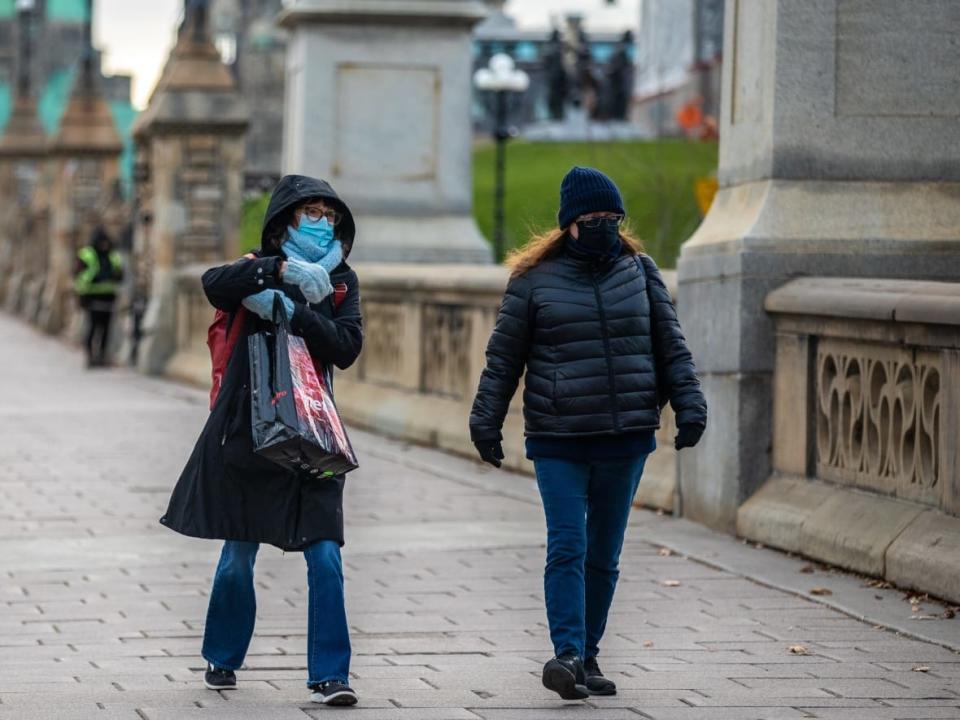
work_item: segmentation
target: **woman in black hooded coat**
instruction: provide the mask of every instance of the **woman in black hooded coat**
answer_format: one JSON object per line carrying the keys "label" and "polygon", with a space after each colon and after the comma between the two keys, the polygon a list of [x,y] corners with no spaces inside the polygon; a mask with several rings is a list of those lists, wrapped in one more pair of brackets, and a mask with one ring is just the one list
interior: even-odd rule
{"label": "woman in black hooded coat", "polygon": [[[345,612],[340,548],[344,542],[342,500],[345,477],[319,479],[287,470],[253,453],[247,337],[260,321],[251,313],[228,362],[220,392],[189,460],[175,488],[161,524],[191,537],[226,540],[216,572],[209,606],[202,654],[208,663],[205,684],[216,690],[236,687],[235,670],[242,665],[252,635],[256,611],[252,569],[260,542],[288,551],[303,551],[308,565],[309,601],[308,642],[309,687],[314,701],[329,704],[355,704],[356,696],[347,684],[351,651]],[[333,232],[333,246],[346,259],[354,242],[355,226],[351,211],[326,181],[297,175],[284,177],[273,192],[266,214],[260,251],[233,263],[208,270],[202,277],[204,291],[212,306],[233,316],[242,304],[248,306],[266,290],[280,291],[292,313],[292,334],[302,336],[313,359],[346,370],[360,354],[363,339],[358,278],[345,260],[327,271],[289,258],[283,247],[295,237],[311,239],[307,226]],[[321,279],[328,294],[320,302],[308,302],[293,270]]]}

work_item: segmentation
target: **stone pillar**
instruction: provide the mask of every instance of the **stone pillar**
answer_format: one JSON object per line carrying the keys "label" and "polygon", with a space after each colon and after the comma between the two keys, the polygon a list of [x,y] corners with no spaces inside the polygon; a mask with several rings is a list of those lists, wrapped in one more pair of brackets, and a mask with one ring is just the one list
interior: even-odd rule
{"label": "stone pillar", "polygon": [[360,231],[352,259],[383,262],[491,262],[491,251],[472,217],[471,95],[471,27],[486,15],[481,0],[297,0],[288,4],[278,21],[291,32],[287,50],[284,171],[327,178],[352,207]]}
{"label": "stone pillar", "polygon": [[100,220],[101,203],[111,190],[114,182],[119,176],[119,158],[123,148],[109,108],[102,94],[95,66],[95,54],[91,42],[92,0],[88,0],[89,6],[85,27],[86,47],[79,72],[66,110],[61,120],[59,130],[50,147],[51,216],[48,267],[38,319],[40,326],[48,332],[59,333],[70,325],[73,303],[73,275],[77,250],[87,242],[93,229]]}
{"label": "stone pillar", "polygon": [[15,104],[4,134],[0,139],[0,305],[13,312],[21,311],[24,304],[24,289],[30,279],[37,276],[39,268],[31,264],[31,243],[35,241],[30,220],[31,202],[41,175],[47,142],[38,118],[36,104],[32,96],[30,79],[32,6],[21,3],[18,14],[20,44],[18,48],[18,78]]}
{"label": "stone pillar", "polygon": [[678,268],[681,319],[699,367],[710,406],[710,426],[699,448],[680,453],[680,488],[684,514],[718,528],[733,530],[737,508],[771,473],[773,325],[762,304],[768,292],[796,275],[813,275],[958,280],[960,275],[960,50],[956,43],[960,5],[951,0],[905,3],[895,0],[731,0],[727,2],[719,177],[721,189],[705,222],[683,248]]}
{"label": "stone pillar", "polygon": [[211,39],[207,21],[207,2],[188,0],[184,23],[147,108],[133,128],[138,148],[138,164],[144,173],[138,192],[139,201],[152,215],[152,223],[145,229],[139,251],[146,254],[150,273],[149,302],[144,323],[146,336],[138,358],[141,370],[154,374],[162,372],[176,347],[176,301],[178,272],[191,264],[209,265],[240,256],[239,238],[244,162],[244,140],[248,122],[248,111],[228,68],[224,65]]}

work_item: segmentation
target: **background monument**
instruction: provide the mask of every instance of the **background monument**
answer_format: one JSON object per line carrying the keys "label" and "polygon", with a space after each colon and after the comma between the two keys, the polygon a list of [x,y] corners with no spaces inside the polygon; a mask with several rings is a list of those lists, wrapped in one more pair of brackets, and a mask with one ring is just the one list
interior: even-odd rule
{"label": "background monument", "polygon": [[471,133],[470,111],[472,62],[470,30],[487,12],[480,0],[434,0],[425,3],[400,0],[298,0],[287,5],[278,22],[289,30],[283,164],[284,173],[302,173],[327,178],[350,204],[361,229],[353,259],[392,262],[491,262],[491,253],[472,216]]}

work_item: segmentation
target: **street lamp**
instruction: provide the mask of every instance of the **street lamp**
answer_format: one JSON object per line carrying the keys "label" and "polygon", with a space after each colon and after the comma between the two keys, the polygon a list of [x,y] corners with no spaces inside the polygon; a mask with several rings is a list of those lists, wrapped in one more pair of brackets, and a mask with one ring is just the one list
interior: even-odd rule
{"label": "street lamp", "polygon": [[474,84],[478,90],[496,93],[496,126],[494,132],[496,144],[496,165],[494,215],[494,249],[497,262],[501,262],[504,256],[504,204],[505,182],[505,150],[506,142],[511,134],[507,124],[507,94],[513,92],[522,93],[529,87],[529,76],[524,71],[516,69],[513,59],[508,54],[498,53],[491,57],[488,67],[479,69],[474,73]]}

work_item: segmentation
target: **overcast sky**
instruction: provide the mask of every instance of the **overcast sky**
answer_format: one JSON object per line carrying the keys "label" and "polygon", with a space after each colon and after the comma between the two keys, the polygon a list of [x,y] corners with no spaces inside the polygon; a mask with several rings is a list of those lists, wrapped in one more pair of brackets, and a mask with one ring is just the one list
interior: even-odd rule
{"label": "overcast sky", "polygon": [[[109,74],[132,74],[134,78],[133,97],[135,106],[142,108],[146,103],[173,43],[175,25],[183,6],[183,0],[150,0],[146,2],[127,0],[96,0],[95,42],[104,53],[104,69]],[[548,27],[553,19],[560,21],[566,13],[576,11],[585,14],[588,28],[618,30],[637,26],[640,0],[617,0],[612,5],[605,0],[509,0],[505,9],[524,27]]]}

